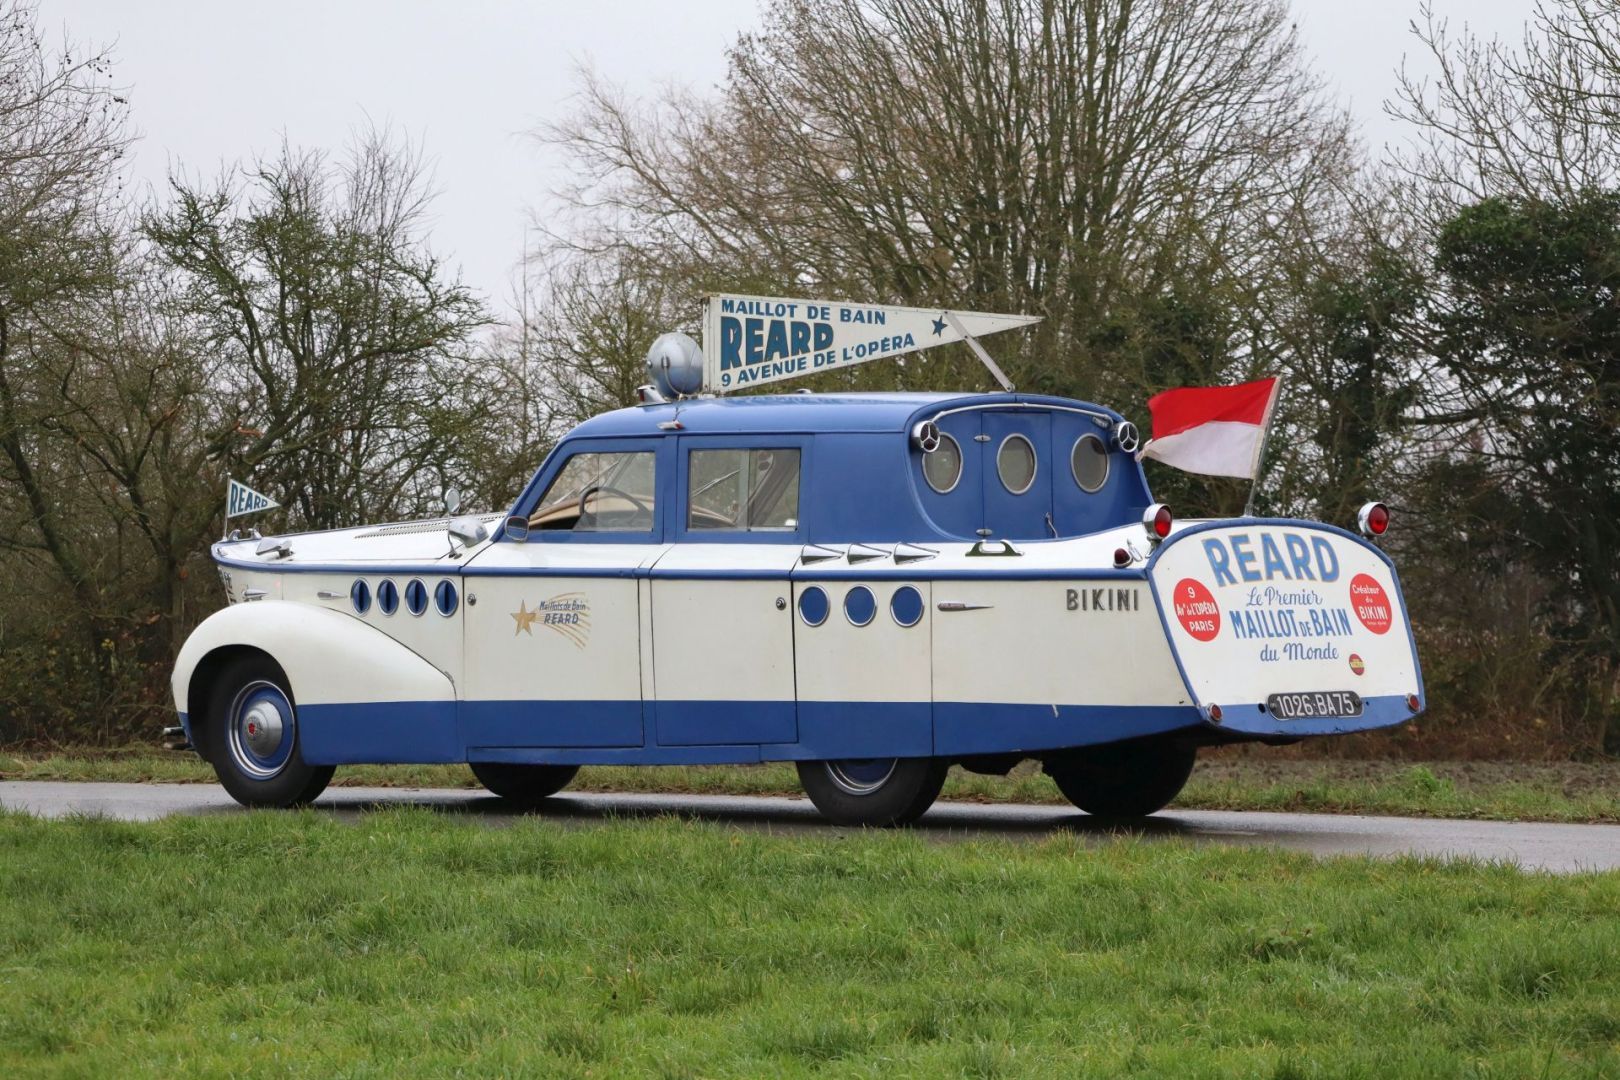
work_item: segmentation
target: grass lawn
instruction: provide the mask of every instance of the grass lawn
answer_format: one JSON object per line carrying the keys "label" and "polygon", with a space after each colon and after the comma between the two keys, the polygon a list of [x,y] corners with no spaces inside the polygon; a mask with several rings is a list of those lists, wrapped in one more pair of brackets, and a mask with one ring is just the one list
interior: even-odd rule
{"label": "grass lawn", "polygon": [[576,829],[534,819],[497,829],[410,807],[343,823],[314,812],[249,814],[137,824],[0,815],[0,1075],[186,1075],[931,1076],[1594,1077],[1620,1074],[1620,874],[1550,877],[1494,866],[1311,857],[1125,840],[1093,848],[1074,838],[937,845],[905,831],[778,837],[665,820]]}
{"label": "grass lawn", "polygon": [[[1308,811],[1537,821],[1620,821],[1620,764],[1336,761],[1301,759],[1272,752],[1204,752],[1187,788],[1174,805],[1186,808]],[[212,770],[193,754],[140,749],[108,751],[84,750],[44,753],[0,753],[0,779],[214,782]],[[757,766],[586,768],[570,788],[576,790],[799,795],[800,789],[792,766],[776,764]],[[941,797],[962,800],[1061,803],[1064,799],[1033,762],[1023,763],[1009,778],[977,776],[955,769]],[[335,785],[441,787],[476,787],[470,772],[463,766],[356,766],[339,768]]]}

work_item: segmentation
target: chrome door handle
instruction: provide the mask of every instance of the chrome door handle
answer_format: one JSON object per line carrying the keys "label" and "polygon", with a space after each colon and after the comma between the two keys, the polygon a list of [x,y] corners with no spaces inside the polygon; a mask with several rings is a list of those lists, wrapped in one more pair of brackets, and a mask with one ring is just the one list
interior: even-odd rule
{"label": "chrome door handle", "polygon": [[981,610],[993,608],[994,605],[971,603],[956,601],[943,601],[937,604],[937,609],[942,612],[955,612]]}

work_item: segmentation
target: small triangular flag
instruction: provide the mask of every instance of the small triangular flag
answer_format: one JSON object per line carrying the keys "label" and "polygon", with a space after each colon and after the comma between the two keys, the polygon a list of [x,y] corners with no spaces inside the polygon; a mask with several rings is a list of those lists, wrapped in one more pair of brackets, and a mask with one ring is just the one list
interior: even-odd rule
{"label": "small triangular flag", "polygon": [[228,482],[227,511],[225,517],[230,518],[260,512],[278,507],[280,503],[230,478]]}

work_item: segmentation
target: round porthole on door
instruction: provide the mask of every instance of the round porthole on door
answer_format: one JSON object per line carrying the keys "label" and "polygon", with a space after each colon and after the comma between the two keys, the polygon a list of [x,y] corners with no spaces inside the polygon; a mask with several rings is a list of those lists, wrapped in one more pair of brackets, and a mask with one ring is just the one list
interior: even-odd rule
{"label": "round porthole on door", "polygon": [[1007,436],[1002,442],[997,452],[997,474],[1003,485],[1011,494],[1019,495],[1028,491],[1035,481],[1037,462],[1034,447],[1028,438],[1021,434],[1014,433]]}
{"label": "round porthole on door", "polygon": [[826,593],[821,587],[812,585],[802,590],[799,596],[797,605],[801,617],[807,626],[816,627],[825,622],[829,614],[830,604]]}
{"label": "round porthole on door", "polygon": [[1110,462],[1109,453],[1101,438],[1088,432],[1076,440],[1071,452],[1071,470],[1076,483],[1083,492],[1094,493],[1101,489],[1107,480]]}
{"label": "round porthole on door", "polygon": [[876,600],[871,590],[863,585],[856,585],[847,592],[844,601],[844,611],[847,619],[853,626],[863,627],[872,622],[876,612]]}

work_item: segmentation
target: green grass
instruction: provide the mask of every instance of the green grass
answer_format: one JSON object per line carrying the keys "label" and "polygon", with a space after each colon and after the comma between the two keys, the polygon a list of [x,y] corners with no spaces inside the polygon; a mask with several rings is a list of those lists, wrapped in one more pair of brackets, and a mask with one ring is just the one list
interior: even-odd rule
{"label": "green grass", "polygon": [[138,824],[0,816],[0,1076],[285,1075],[1276,1077],[1606,1076],[1620,1070],[1620,874],[1554,877],[1465,863],[1313,859],[1270,852],[1059,836],[1033,845],[991,841],[944,845],[902,832],[778,837],[668,820],[573,828],[531,818],[500,829],[415,808],[339,821],[316,812],[247,814]]}
{"label": "green grass", "polygon": [[[1184,808],[1303,811],[1539,821],[1620,821],[1620,763],[1430,763],[1309,760],[1266,751],[1206,753],[1176,805]],[[213,771],[193,754],[138,750],[0,754],[0,779],[214,782]],[[800,794],[793,767],[775,764],[759,766],[585,768],[570,790],[709,793],[714,794]],[[942,797],[960,800],[1061,803],[1062,797],[1034,763],[1024,763],[1008,778],[975,776],[955,769]],[[476,787],[470,772],[463,766],[353,766],[338,769],[336,785],[440,787]]]}

